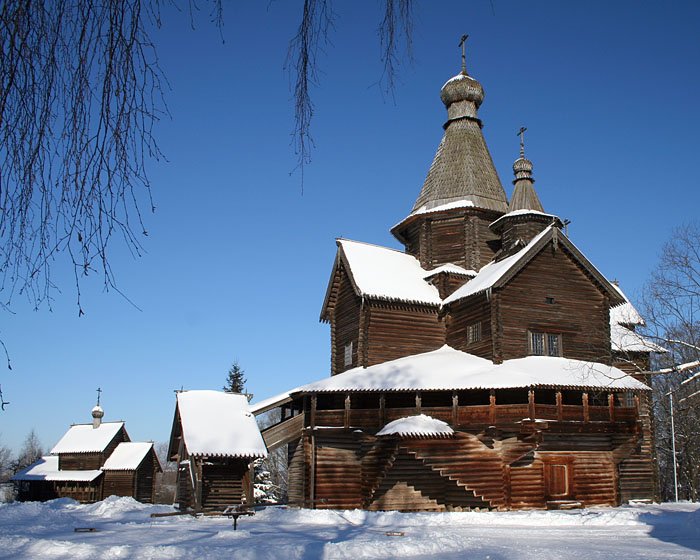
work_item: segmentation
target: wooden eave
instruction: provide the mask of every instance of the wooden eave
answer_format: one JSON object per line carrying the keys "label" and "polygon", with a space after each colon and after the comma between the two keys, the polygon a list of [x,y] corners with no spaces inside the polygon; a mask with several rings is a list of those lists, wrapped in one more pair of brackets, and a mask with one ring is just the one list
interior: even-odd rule
{"label": "wooden eave", "polygon": [[182,436],[182,429],[178,406],[177,401],[176,402],[176,407],[173,420],[169,442],[168,453],[168,460],[179,453],[179,441],[177,447],[175,449],[176,429],[179,428],[179,436],[181,440]]}
{"label": "wooden eave", "polygon": [[462,206],[460,207],[434,211],[428,211],[416,214],[412,213],[391,228],[390,233],[401,243],[405,244],[408,240],[401,234],[415,222],[425,218],[434,219],[446,219],[463,217],[472,214],[477,214],[489,213],[501,216],[505,214],[496,210],[474,206]]}

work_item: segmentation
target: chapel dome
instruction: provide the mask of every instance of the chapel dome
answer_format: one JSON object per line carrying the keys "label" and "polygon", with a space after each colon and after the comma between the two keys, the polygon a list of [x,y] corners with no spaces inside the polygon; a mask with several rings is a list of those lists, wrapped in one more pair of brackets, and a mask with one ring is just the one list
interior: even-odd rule
{"label": "chapel dome", "polygon": [[104,415],[104,412],[102,408],[98,405],[91,410],[92,417],[96,419],[99,418],[101,419]]}
{"label": "chapel dome", "polygon": [[513,170],[517,177],[519,173],[524,172],[528,172],[528,173],[532,172],[533,168],[533,163],[529,160],[521,156],[514,162],[513,166]]}
{"label": "chapel dome", "polygon": [[452,104],[461,101],[470,101],[474,103],[477,109],[480,106],[484,98],[484,92],[483,88],[479,82],[464,72],[461,72],[447,81],[443,86],[441,90],[441,99],[447,108]]}

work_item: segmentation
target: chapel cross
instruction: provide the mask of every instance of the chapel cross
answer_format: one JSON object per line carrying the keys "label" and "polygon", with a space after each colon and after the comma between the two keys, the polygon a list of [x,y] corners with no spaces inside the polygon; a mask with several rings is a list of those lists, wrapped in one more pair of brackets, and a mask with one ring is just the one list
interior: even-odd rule
{"label": "chapel cross", "polygon": [[468,34],[464,34],[461,38],[458,46],[461,47],[462,51],[462,73],[466,74],[466,41],[468,38]]}
{"label": "chapel cross", "polygon": [[98,394],[97,401],[97,406],[100,406],[100,399],[102,390],[98,386],[98,389],[96,390]]}
{"label": "chapel cross", "polygon": [[517,133],[518,136],[520,136],[520,157],[524,157],[524,134],[527,129],[526,127],[521,127],[519,131]]}

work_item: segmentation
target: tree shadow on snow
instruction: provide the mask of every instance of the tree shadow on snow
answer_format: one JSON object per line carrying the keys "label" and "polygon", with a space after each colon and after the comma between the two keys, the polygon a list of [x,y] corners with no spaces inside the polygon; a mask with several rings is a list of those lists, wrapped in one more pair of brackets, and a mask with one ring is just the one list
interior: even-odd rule
{"label": "tree shadow on snow", "polygon": [[700,551],[700,510],[690,512],[682,511],[665,511],[658,513],[647,513],[640,515],[639,519],[651,527],[650,536],[664,542],[672,543],[696,551]]}

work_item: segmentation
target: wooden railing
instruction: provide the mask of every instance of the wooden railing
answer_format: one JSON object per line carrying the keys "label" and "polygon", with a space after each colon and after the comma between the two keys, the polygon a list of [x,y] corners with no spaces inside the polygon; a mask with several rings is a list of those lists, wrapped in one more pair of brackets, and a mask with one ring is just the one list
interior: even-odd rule
{"label": "wooden railing", "polygon": [[[574,422],[634,422],[637,418],[636,408],[598,406],[535,404],[533,408],[527,404],[501,404],[492,406],[486,405],[459,406],[455,409],[451,407],[417,407],[396,408],[315,410],[315,426],[329,426],[377,429],[394,420],[422,413],[453,425],[459,426],[511,424],[531,418],[531,412],[534,411],[534,419],[553,421]],[[303,415],[294,418],[294,431],[301,429],[301,419]],[[266,441],[275,439],[269,429],[262,432]],[[310,427],[309,416],[307,412],[305,425]],[[281,424],[278,430],[282,431]]]}

